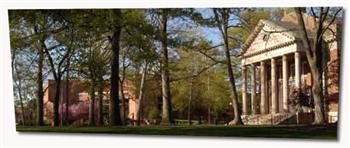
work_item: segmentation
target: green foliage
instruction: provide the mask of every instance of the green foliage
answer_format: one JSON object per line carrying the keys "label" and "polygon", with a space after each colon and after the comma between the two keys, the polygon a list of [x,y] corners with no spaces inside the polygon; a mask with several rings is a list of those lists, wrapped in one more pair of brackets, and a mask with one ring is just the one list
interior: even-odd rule
{"label": "green foliage", "polygon": [[240,48],[247,39],[250,34],[254,29],[261,19],[268,19],[270,16],[270,11],[269,11],[263,9],[259,9],[255,10],[248,10],[241,13],[240,14],[239,16],[241,20],[245,20],[237,24],[243,27],[234,27],[229,29],[228,32],[229,35],[231,39],[229,41],[231,42],[229,43],[231,48]]}
{"label": "green foliage", "polygon": [[149,112],[148,117],[150,119],[161,119],[161,115],[159,110],[155,108],[151,108]]}

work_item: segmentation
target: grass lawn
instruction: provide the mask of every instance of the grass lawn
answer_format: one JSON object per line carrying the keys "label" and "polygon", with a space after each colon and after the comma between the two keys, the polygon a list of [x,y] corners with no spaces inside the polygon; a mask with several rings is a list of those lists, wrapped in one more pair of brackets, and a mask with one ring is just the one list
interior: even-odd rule
{"label": "grass lawn", "polygon": [[337,126],[306,126],[288,125],[266,126],[201,126],[153,126],[131,127],[117,127],[119,126],[111,127],[47,127],[33,127],[17,126],[17,131],[22,132],[53,132],[76,133],[101,133],[124,134],[129,134],[152,135],[174,135],[197,136],[208,136],[231,137],[255,137],[278,138],[299,138],[318,139],[322,139],[337,140]]}

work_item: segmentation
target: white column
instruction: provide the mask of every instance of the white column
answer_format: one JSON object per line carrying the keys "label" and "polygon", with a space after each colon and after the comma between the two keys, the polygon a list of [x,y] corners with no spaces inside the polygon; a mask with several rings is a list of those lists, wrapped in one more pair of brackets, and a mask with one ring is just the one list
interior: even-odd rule
{"label": "white column", "polygon": [[247,97],[247,81],[246,66],[243,65],[242,68],[242,108],[243,106],[242,111],[243,111],[242,113],[243,115],[247,115],[248,113],[248,104],[247,100],[248,102]]}
{"label": "white column", "polygon": [[283,110],[284,112],[288,112],[288,97],[289,93],[288,92],[288,78],[289,80],[288,73],[288,59],[286,55],[283,55],[282,59],[283,63],[282,62],[283,72],[283,101],[282,99],[283,103]]}
{"label": "white column", "polygon": [[271,60],[271,107],[272,111],[271,112],[272,114],[276,114],[278,110],[277,93],[277,79],[276,75],[277,77],[276,68],[276,61],[273,57]]}
{"label": "white column", "polygon": [[260,96],[261,94],[260,105],[260,114],[265,114],[267,113],[266,102],[267,89],[266,72],[266,66],[264,61],[261,61],[260,64],[260,86],[261,90],[259,91],[261,91]]}
{"label": "white column", "polygon": [[252,73],[251,76],[251,89],[252,87],[251,92],[251,112],[252,114],[256,114],[256,77],[255,70],[256,68],[254,64],[251,64]]}
{"label": "white column", "polygon": [[297,52],[295,52],[295,86],[298,91],[300,90],[301,86],[300,75],[301,77],[300,68],[300,54],[297,50]]}

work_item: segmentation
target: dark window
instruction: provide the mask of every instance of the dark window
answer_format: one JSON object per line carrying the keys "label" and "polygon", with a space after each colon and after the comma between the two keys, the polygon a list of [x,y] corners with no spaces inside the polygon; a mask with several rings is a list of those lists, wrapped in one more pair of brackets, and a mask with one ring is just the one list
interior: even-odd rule
{"label": "dark window", "polygon": [[269,37],[268,33],[267,35],[266,33],[263,37],[263,41],[268,41]]}

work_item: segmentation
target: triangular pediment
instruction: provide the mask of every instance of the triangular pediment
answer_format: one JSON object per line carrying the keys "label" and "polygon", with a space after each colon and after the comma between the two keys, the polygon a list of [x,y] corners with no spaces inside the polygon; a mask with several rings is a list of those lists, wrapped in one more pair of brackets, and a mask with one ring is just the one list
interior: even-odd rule
{"label": "triangular pediment", "polygon": [[253,32],[248,39],[245,46],[245,49],[243,49],[243,56],[250,55],[256,53],[258,53],[267,49],[272,49],[277,48],[281,45],[292,42],[295,40],[295,35],[293,34],[293,30],[290,29],[290,27],[284,27],[270,21],[262,20],[261,20]]}

